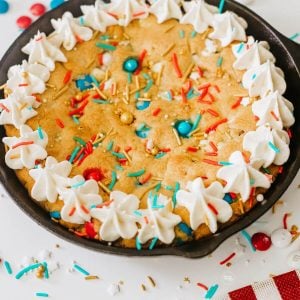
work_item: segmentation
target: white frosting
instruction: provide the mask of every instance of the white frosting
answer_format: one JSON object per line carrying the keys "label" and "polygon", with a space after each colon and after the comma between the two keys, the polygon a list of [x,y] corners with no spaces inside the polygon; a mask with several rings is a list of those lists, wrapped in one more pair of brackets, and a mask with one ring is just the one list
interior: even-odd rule
{"label": "white frosting", "polygon": [[162,195],[159,195],[157,201],[157,205],[162,205],[162,208],[157,208],[153,207],[152,199],[148,198],[148,208],[139,210],[141,216],[138,220],[141,227],[138,231],[138,239],[142,244],[153,238],[158,238],[162,242],[166,244],[170,244],[173,240],[175,236],[174,228],[177,224],[181,222],[180,216],[172,213],[171,208],[171,201],[166,197]]}
{"label": "white frosting", "polygon": [[13,91],[17,90],[21,93],[25,95],[40,94],[44,92],[46,88],[45,83],[50,79],[50,73],[48,69],[44,66],[39,64],[30,64],[25,60],[23,60],[22,65],[16,65],[9,68],[8,75],[7,87]]}
{"label": "white frosting", "polygon": [[14,125],[18,129],[28,121],[31,118],[37,115],[37,112],[32,108],[38,106],[35,97],[22,95],[18,92],[13,92],[15,93],[10,94],[7,98],[0,100],[0,109],[2,110],[0,116],[0,124],[5,125],[9,124]]}
{"label": "white frosting", "polygon": [[31,195],[35,200],[39,201],[43,201],[47,200],[51,203],[56,202],[59,191],[63,188],[69,186],[70,180],[68,177],[72,169],[72,164],[67,161],[63,161],[58,163],[54,157],[48,156],[46,160],[44,168],[38,166],[38,168],[29,171],[29,175],[33,178],[35,182],[31,191]]}
{"label": "white frosting", "polygon": [[55,61],[64,62],[68,61],[60,49],[47,40],[45,33],[38,32],[30,41],[29,43],[22,48],[22,51],[29,56],[28,62],[31,64],[35,63],[39,63],[47,67],[52,72],[55,68]]}
{"label": "white frosting", "polygon": [[[5,137],[2,139],[3,143],[7,145],[9,149],[6,153],[5,157],[5,161],[8,167],[12,169],[21,169],[24,167],[28,169],[34,168],[36,160],[42,160],[47,157],[47,153],[45,149],[47,145],[48,141],[48,137],[46,133],[42,130],[43,138],[41,139],[39,135],[38,131],[33,131],[30,127],[26,125],[22,125],[20,128],[20,137]],[[31,144],[17,146],[18,144],[25,142],[30,142]]]}
{"label": "white frosting", "polygon": [[210,38],[220,40],[222,47],[228,46],[231,42],[236,41],[246,41],[246,35],[245,30],[247,27],[247,22],[243,18],[239,17],[233,12],[226,12],[222,14],[215,14],[213,24],[214,31],[209,35]]}
{"label": "white frosting", "polygon": [[212,54],[216,53],[217,50],[217,46],[214,40],[206,39],[205,42],[205,46],[206,46],[204,50],[202,51],[202,55],[206,56],[210,56]]}
{"label": "white frosting", "polygon": [[173,18],[177,19],[181,19],[182,17],[182,12],[179,5],[179,1],[177,0],[158,0],[154,2],[153,3],[148,11],[153,14],[157,17],[157,21],[159,24],[164,22],[165,21]]}
{"label": "white frosting", "polygon": [[[244,137],[243,142],[243,148],[251,153],[251,161],[263,160],[263,167],[268,167],[273,163],[277,165],[281,165],[285,163],[288,159],[290,153],[289,144],[289,137],[286,131],[274,129],[264,126],[260,126],[255,131],[251,131],[247,133]],[[274,144],[276,148],[272,148]]]}
{"label": "white frosting", "polygon": [[82,18],[84,25],[91,27],[93,29],[101,32],[105,32],[107,27],[113,25],[118,24],[118,23],[117,19],[108,14],[106,11],[101,8],[99,9],[97,4],[96,2],[95,6],[91,5],[82,5],[81,8],[82,13],[83,11],[83,16]]}
{"label": "white frosting", "polygon": [[226,185],[224,188],[224,192],[230,192],[239,193],[243,201],[246,202],[250,195],[251,187],[257,187],[270,188],[270,182],[268,178],[262,173],[256,169],[262,165],[262,161],[256,161],[249,164],[246,163],[243,156],[241,152],[237,151],[231,154],[229,161],[232,165],[225,166],[219,169],[217,173],[217,177],[226,181]]}
{"label": "white frosting", "polygon": [[102,199],[99,194],[99,188],[97,182],[94,180],[90,180],[86,181],[82,176],[78,175],[70,180],[70,188],[62,188],[59,193],[61,198],[64,202],[64,205],[61,211],[61,216],[62,220],[75,224],[82,224],[91,220],[91,210],[94,205],[98,205],[102,203]]}
{"label": "white frosting", "polygon": [[[198,178],[193,181],[188,182],[187,186],[187,190],[179,190],[176,195],[178,205],[184,206],[189,211],[191,228],[195,230],[202,224],[207,222],[210,230],[213,234],[218,230],[217,221],[224,223],[230,219],[232,215],[232,209],[230,205],[223,198],[225,195],[222,185],[218,182],[213,183],[208,187],[206,189],[201,178]],[[216,209],[217,213],[217,216],[209,206],[209,205]]]}
{"label": "white frosting", "polygon": [[134,237],[138,229],[136,223],[136,218],[132,213],[139,208],[139,199],[135,195],[131,194],[126,194],[122,192],[118,191],[113,191],[110,195],[110,200],[112,202],[108,205],[100,208],[96,208],[92,209],[91,213],[92,217],[98,220],[102,223],[100,227],[99,234],[101,239],[107,241],[111,242],[116,240],[121,237],[124,239],[130,239]]}
{"label": "white frosting", "polygon": [[287,100],[277,92],[272,93],[265,97],[253,103],[252,108],[253,114],[259,118],[257,122],[257,126],[268,124],[272,127],[277,129],[281,129],[284,127],[289,127],[294,124],[295,120],[293,113],[294,108],[292,103]]}
{"label": "white frosting", "polygon": [[285,92],[286,88],[286,83],[284,79],[284,74],[280,68],[278,68],[272,63],[268,60],[267,62],[259,66],[250,69],[244,73],[242,81],[244,87],[249,90],[250,97],[254,97],[258,96],[263,97],[267,95],[270,92],[278,91],[281,95]]}
{"label": "white frosting", "polygon": [[276,60],[272,53],[269,50],[269,44],[264,41],[259,42],[254,40],[253,37],[249,37],[247,43],[243,43],[235,45],[232,48],[233,53],[237,59],[236,60],[233,65],[233,67],[239,70],[247,70],[261,65],[268,61],[275,63]]}
{"label": "white frosting", "polygon": [[[148,8],[144,2],[145,1],[129,0],[112,0],[110,6],[108,10],[109,12],[118,16],[118,21],[119,25],[123,26],[127,26],[132,20],[137,19],[146,18],[148,15]],[[139,16],[140,13],[144,13],[140,15]]]}
{"label": "white frosting", "polygon": [[195,32],[202,33],[208,29],[208,27],[213,25],[213,13],[217,13],[218,9],[214,6],[213,6],[206,4],[203,0],[199,0],[195,1],[196,0],[189,2],[184,2],[184,8],[186,12],[186,14],[181,18],[180,23],[183,24],[192,24],[194,28]]}
{"label": "white frosting", "polygon": [[49,40],[54,43],[58,47],[63,46],[66,50],[70,51],[74,48],[78,41],[87,41],[91,39],[93,35],[93,31],[89,28],[80,25],[79,21],[73,17],[72,13],[68,12],[65,12],[62,17],[56,20],[52,18],[51,23],[55,31],[49,36]]}

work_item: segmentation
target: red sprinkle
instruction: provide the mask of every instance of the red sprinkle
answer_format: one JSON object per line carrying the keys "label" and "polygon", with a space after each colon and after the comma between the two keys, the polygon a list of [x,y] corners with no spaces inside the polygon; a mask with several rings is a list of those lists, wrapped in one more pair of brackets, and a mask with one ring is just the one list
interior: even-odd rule
{"label": "red sprinkle", "polygon": [[79,43],[83,43],[83,40],[79,35],[75,35],[76,41]]}
{"label": "red sprinkle", "polygon": [[216,215],[218,215],[218,211],[217,210],[211,203],[207,203],[207,205],[212,212]]}
{"label": "red sprinkle", "polygon": [[212,102],[214,102],[216,100],[214,96],[209,92],[207,94]]}
{"label": "red sprinkle", "polygon": [[149,222],[149,221],[147,217],[148,216],[144,216],[144,219],[147,225]]}
{"label": "red sprinkle", "polygon": [[199,87],[198,88],[199,91],[204,89],[208,89],[211,85],[211,83],[206,83],[204,84],[203,84]]}
{"label": "red sprinkle", "polygon": [[25,146],[30,145],[35,143],[32,141],[28,141],[26,142],[21,142],[16,144],[12,146],[12,149],[14,149],[21,146]]}
{"label": "red sprinkle", "polygon": [[186,150],[189,152],[196,152],[200,149],[196,147],[189,146],[189,148],[188,146]]}
{"label": "red sprinkle", "polygon": [[184,88],[181,88],[181,93],[182,101],[185,105],[187,102],[187,98],[185,93]]}
{"label": "red sprinkle", "polygon": [[207,159],[203,159],[203,162],[211,165],[220,166],[220,164],[216,161],[211,160]]}
{"label": "red sprinkle", "polygon": [[99,53],[98,56],[98,63],[100,66],[103,65],[103,53]]}
{"label": "red sprinkle", "polygon": [[290,128],[287,130],[287,131],[289,138],[292,138],[292,132]]}
{"label": "red sprinkle", "polygon": [[118,15],[110,12],[108,12],[106,13],[118,20],[119,19]]}
{"label": "red sprinkle", "polygon": [[214,143],[215,142],[210,141],[209,144],[213,150],[214,152],[218,152],[218,148],[217,147]]}
{"label": "red sprinkle", "polygon": [[223,265],[230,261],[236,254],[234,251],[231,255],[230,255],[225,259],[218,264]]}
{"label": "red sprinkle", "polygon": [[101,204],[97,205],[97,208],[101,208],[107,206],[109,206],[113,201],[114,200],[111,200],[107,201]]}
{"label": "red sprinkle", "polygon": [[284,230],[285,229],[287,229],[288,228],[287,219],[290,215],[291,214],[288,213],[284,214],[283,221]]}
{"label": "red sprinkle", "polygon": [[152,176],[152,174],[151,173],[147,173],[142,177],[144,178],[142,178],[138,181],[142,184],[144,184],[148,182]]}
{"label": "red sprinkle", "polygon": [[41,3],[37,3],[33,4],[30,8],[30,12],[35,16],[41,16],[45,13],[46,9],[46,7]]}
{"label": "red sprinkle", "polygon": [[212,109],[207,109],[207,112],[211,114],[212,116],[219,117],[219,113]]}
{"label": "red sprinkle", "polygon": [[72,71],[68,70],[65,75],[63,81],[64,84],[68,84],[70,81],[72,77]]}
{"label": "red sprinkle", "polygon": [[145,14],[145,12],[141,12],[133,14],[133,17],[137,17],[141,16]]}
{"label": "red sprinkle", "polygon": [[197,71],[200,77],[202,78],[204,73],[202,69],[198,66],[197,67]]}
{"label": "red sprinkle", "polygon": [[127,153],[132,150],[132,147],[130,146],[126,146],[124,150],[125,150],[126,154]]}
{"label": "red sprinkle", "polygon": [[271,111],[271,114],[276,121],[280,121],[278,117],[274,112],[275,111]]}
{"label": "red sprinkle", "polygon": [[86,169],[83,173],[83,177],[87,180],[92,179],[96,181],[100,181],[105,178],[105,177],[101,169],[99,168],[88,168],[90,169]]}
{"label": "red sprinkle", "polygon": [[205,152],[205,155],[208,156],[218,156],[218,153],[216,152]]}
{"label": "red sprinkle", "polygon": [[26,16],[22,16],[20,17],[16,20],[17,26],[21,29],[26,29],[31,25],[32,21],[32,19],[30,17]]}
{"label": "red sprinkle", "polygon": [[203,100],[208,93],[208,88],[203,88],[202,90],[201,88],[201,93],[199,97],[198,96],[198,101],[199,101]]}
{"label": "red sprinkle", "polygon": [[139,63],[139,66],[137,70],[135,71],[134,75],[139,75],[140,71],[141,73],[143,62],[144,61],[146,54],[147,56],[147,50],[144,49],[140,55],[138,59]]}
{"label": "red sprinkle", "polygon": [[87,214],[89,214],[89,210],[83,205],[80,206],[83,211]]}
{"label": "red sprinkle", "polygon": [[278,171],[279,174],[282,174],[283,172],[283,166],[279,166]]}
{"label": "red sprinkle", "polygon": [[171,151],[171,149],[169,148],[164,148],[160,149],[161,152],[165,152],[166,153]]}
{"label": "red sprinkle", "polygon": [[215,85],[213,86],[215,90],[219,93],[221,92],[221,91],[218,85]]}
{"label": "red sprinkle", "polygon": [[10,111],[6,106],[1,103],[0,104],[0,108],[1,108],[7,112],[11,112]]}
{"label": "red sprinkle", "polygon": [[17,86],[22,87],[27,87],[28,85],[28,83],[23,83],[25,84],[20,84]]}
{"label": "red sprinkle", "polygon": [[86,235],[87,233],[88,237],[92,238],[96,238],[95,237],[97,234],[94,228],[94,224],[91,222],[87,222],[85,223],[85,227]]}
{"label": "red sprinkle", "polygon": [[156,116],[161,112],[161,108],[157,108],[153,111],[152,115],[154,116]]}
{"label": "red sprinkle", "polygon": [[231,106],[231,109],[236,109],[239,105],[240,107],[241,102],[243,98],[241,97],[239,97],[237,101]]}
{"label": "red sprinkle", "polygon": [[69,216],[73,216],[76,210],[76,208],[74,207],[70,210],[69,215]]}
{"label": "red sprinkle", "polygon": [[57,125],[61,128],[64,128],[65,126],[63,122],[59,119],[57,119],[55,120]]}
{"label": "red sprinkle", "polygon": [[208,290],[208,287],[205,285],[201,283],[197,283],[197,287],[198,286],[204,289],[204,290]]}
{"label": "red sprinkle", "polygon": [[225,119],[220,120],[206,129],[205,132],[205,133],[209,134],[208,133],[217,129],[217,127],[224,123],[225,123],[229,120],[227,118],[223,118]]}
{"label": "red sprinkle", "polygon": [[229,193],[232,199],[236,199],[237,197],[236,193],[230,192]]}
{"label": "red sprinkle", "polygon": [[174,68],[178,78],[182,78],[183,74],[182,76],[182,72],[179,66],[177,54],[175,53],[173,53],[172,60]]}
{"label": "red sprinkle", "polygon": [[81,105],[81,106],[74,110],[70,112],[69,113],[70,116],[80,114],[82,114],[85,107],[88,103],[88,100],[84,100]]}

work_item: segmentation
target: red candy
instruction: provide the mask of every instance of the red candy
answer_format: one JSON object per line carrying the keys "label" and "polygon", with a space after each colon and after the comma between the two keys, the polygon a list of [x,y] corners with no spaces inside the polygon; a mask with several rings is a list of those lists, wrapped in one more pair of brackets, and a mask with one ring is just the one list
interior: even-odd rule
{"label": "red candy", "polygon": [[22,16],[20,17],[16,20],[17,26],[21,29],[26,29],[31,25],[32,21],[32,19],[30,17],[26,16]]}
{"label": "red candy", "polygon": [[94,226],[92,222],[86,222],[85,225],[85,229],[87,236],[93,239],[98,234],[95,231]]}
{"label": "red candy", "polygon": [[35,16],[41,16],[45,13],[46,9],[46,7],[42,4],[40,3],[37,3],[33,4],[30,8],[30,12]]}
{"label": "red candy", "polygon": [[102,173],[101,169],[97,168],[89,168],[91,169],[86,169],[83,173],[84,178],[87,180],[93,179],[93,180],[97,181],[101,181],[104,177],[103,173]]}
{"label": "red candy", "polygon": [[271,246],[272,245],[271,238],[267,235],[265,233],[259,232],[257,233],[256,233],[252,236],[251,240],[254,247],[256,249],[260,251],[264,251],[268,250]]}

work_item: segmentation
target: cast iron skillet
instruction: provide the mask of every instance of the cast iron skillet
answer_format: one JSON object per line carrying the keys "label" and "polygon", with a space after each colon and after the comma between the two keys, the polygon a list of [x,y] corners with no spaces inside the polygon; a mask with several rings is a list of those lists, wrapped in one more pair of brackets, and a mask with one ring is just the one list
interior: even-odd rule
{"label": "cast iron skillet", "polygon": [[[151,251],[147,250],[126,249],[105,245],[98,242],[77,237],[66,229],[50,220],[48,213],[32,201],[27,192],[17,178],[13,170],[9,169],[5,164],[4,158],[5,154],[3,143],[0,146],[0,179],[6,189],[16,203],[20,208],[40,225],[60,237],[68,241],[86,248],[106,253],[130,256],[174,255],[195,258],[205,256],[213,251],[227,238],[253,223],[269,209],[270,209],[288,187],[296,175],[300,165],[300,106],[298,103],[295,107],[296,124],[292,128],[294,138],[291,140],[291,153],[289,161],[285,164],[283,174],[279,175],[276,181],[268,191],[265,196],[267,202],[263,205],[259,204],[248,213],[235,223],[224,228],[217,233],[211,236],[200,240],[174,247],[166,248],[156,248]],[[247,32],[252,35],[258,40],[265,40],[270,43],[272,51],[277,59],[277,65],[284,70],[288,87],[285,96],[295,104],[300,100],[300,46],[283,36],[262,19],[249,9],[233,1],[226,1],[225,9],[233,11],[247,20],[249,26]],[[47,13],[35,23],[14,42],[3,58],[0,64],[0,85],[7,81],[6,75],[10,66],[17,64],[28,57],[21,53],[21,49],[38,30],[49,34],[52,30],[49,19],[58,18],[66,11],[70,11],[76,16],[81,15],[80,5],[85,4],[93,4],[95,0],[70,0],[58,8]],[[218,5],[219,0],[207,0],[208,4]],[[6,135],[3,127],[0,127],[0,138]]]}

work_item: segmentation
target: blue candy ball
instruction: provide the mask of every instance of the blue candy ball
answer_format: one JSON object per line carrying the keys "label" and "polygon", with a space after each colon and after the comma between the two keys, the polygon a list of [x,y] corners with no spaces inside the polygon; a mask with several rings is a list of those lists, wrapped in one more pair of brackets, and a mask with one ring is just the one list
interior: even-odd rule
{"label": "blue candy ball", "polygon": [[133,73],[138,69],[139,65],[139,63],[137,59],[132,57],[127,59],[126,59],[124,63],[123,64],[123,70],[129,73]]}
{"label": "blue candy ball", "polygon": [[64,0],[52,0],[50,3],[50,8],[53,9],[59,6],[65,2]]}
{"label": "blue candy ball", "polygon": [[192,128],[192,124],[188,121],[180,121],[176,127],[177,130],[179,135],[183,137],[185,137],[191,132]]}
{"label": "blue candy ball", "polygon": [[0,14],[4,14],[5,13],[9,10],[9,6],[8,2],[7,2],[3,0],[1,0],[0,3]]}

